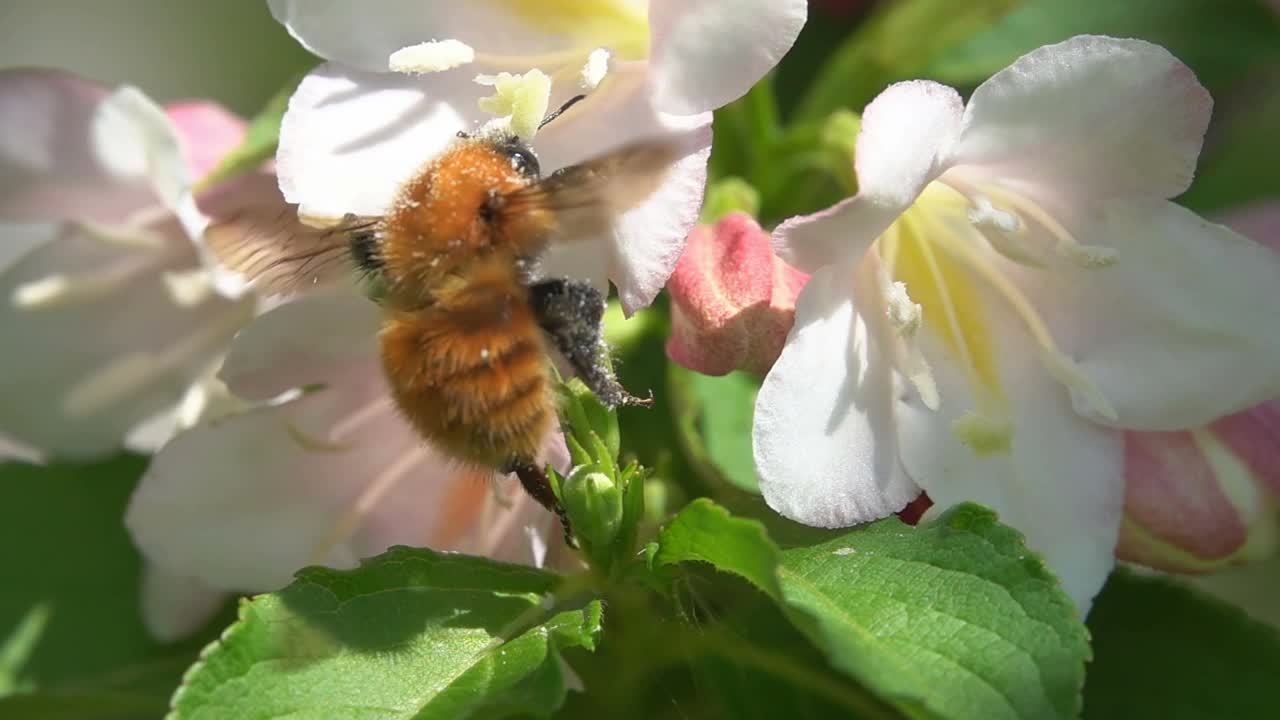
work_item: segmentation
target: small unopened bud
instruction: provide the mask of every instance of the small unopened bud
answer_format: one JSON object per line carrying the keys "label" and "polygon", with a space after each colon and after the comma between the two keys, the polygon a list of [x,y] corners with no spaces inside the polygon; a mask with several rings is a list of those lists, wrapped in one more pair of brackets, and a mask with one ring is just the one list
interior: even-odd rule
{"label": "small unopened bud", "polygon": [[763,375],[770,369],[780,353],[794,320],[795,300],[809,276],[793,268],[774,255],[769,237],[750,216],[732,212],[713,226],[699,225],[692,233],[668,286],[672,299],[672,334],[666,346],[668,356],[679,365],[709,375],[723,375],[737,369]]}
{"label": "small unopened bud", "polygon": [[623,517],[623,507],[621,489],[604,473],[591,466],[579,466],[572,471],[564,481],[561,490],[561,498],[569,517],[574,533],[587,552],[608,547],[616,537]]}
{"label": "small unopened bud", "polygon": [[1274,549],[1277,538],[1276,500],[1280,485],[1280,401],[1274,401],[1192,431],[1159,433],[1125,433],[1125,467],[1126,483],[1125,514],[1116,554],[1119,558],[1170,572],[1205,573],[1262,559]]}

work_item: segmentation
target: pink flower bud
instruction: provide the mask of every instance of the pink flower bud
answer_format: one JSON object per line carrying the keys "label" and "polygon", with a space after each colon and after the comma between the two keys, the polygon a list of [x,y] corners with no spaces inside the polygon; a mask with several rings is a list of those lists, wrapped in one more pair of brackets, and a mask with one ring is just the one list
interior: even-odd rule
{"label": "pink flower bud", "polygon": [[214,102],[201,100],[193,100],[171,104],[165,107],[165,112],[177,131],[182,141],[184,158],[195,180],[202,178],[215,167],[222,158],[243,141],[247,127],[245,121]]}
{"label": "pink flower bud", "polygon": [[1275,506],[1280,494],[1280,400],[1220,419],[1207,427],[1191,431],[1162,433],[1125,433],[1126,485],[1125,516],[1116,555],[1120,558],[1171,572],[1203,573],[1259,559],[1274,550],[1277,528]]}
{"label": "pink flower bud", "polygon": [[770,237],[748,214],[731,213],[712,226],[700,225],[689,236],[687,245],[667,286],[672,296],[672,335],[665,346],[669,357],[680,365],[708,375],[724,375],[738,368],[764,375],[778,358],[794,319],[795,300],[808,276],[774,256]]}

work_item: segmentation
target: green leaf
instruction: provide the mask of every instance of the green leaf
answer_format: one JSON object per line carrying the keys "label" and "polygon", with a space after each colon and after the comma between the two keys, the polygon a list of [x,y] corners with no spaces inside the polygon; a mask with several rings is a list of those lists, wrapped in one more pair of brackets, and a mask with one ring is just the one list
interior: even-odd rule
{"label": "green leaf", "polygon": [[254,117],[249,124],[241,144],[224,156],[210,172],[197,183],[197,189],[206,189],[242,174],[253,171],[275,155],[278,142],[281,121],[287,109],[289,100],[297,86],[300,77],[282,87]]}
{"label": "green leaf", "polygon": [[540,603],[560,582],[558,575],[472,557],[395,547],[349,572],[309,567],[287,589],[242,603],[239,619],[192,669],[174,698],[174,718],[420,718],[492,717],[518,713],[546,716],[563,702],[567,690],[559,659],[560,649],[573,646],[594,649],[600,629],[601,605],[594,601],[581,609],[550,614]]}
{"label": "green leaf", "polygon": [[960,3],[953,0],[905,0],[898,2],[881,4],[879,10],[846,39],[842,46],[820,66],[810,88],[796,109],[794,117],[799,122],[820,123],[832,112],[842,108],[861,112],[864,106],[887,85],[895,81],[916,77],[946,51],[988,27],[1006,13],[1020,4],[1022,0],[971,0]]}
{"label": "green leaf", "polygon": [[759,493],[752,452],[751,435],[755,398],[761,380],[744,372],[735,372],[722,377],[711,377],[671,364],[669,368],[668,381],[677,419],[677,430],[683,446],[699,470],[714,482],[723,481],[748,492]]}
{"label": "green leaf", "polygon": [[1243,611],[1167,579],[1141,576],[1122,570],[1115,572],[1096,601],[1087,623],[1094,639],[1095,656],[1085,688],[1085,717],[1091,720],[1149,717],[1165,720],[1188,720],[1274,718],[1280,705],[1280,635],[1274,627],[1250,619]]}
{"label": "green leaf", "polygon": [[1274,15],[1260,3],[1249,0],[1124,0],[1078,0],[1068,3],[1057,0],[1029,0],[990,27],[942,55],[929,65],[926,74],[943,82],[962,85],[977,84],[1018,57],[1042,45],[1056,43],[1079,33],[1141,38],[1164,46],[1195,70],[1203,83],[1216,91],[1246,75],[1251,67],[1260,67],[1280,56],[1280,29]]}
{"label": "green leaf", "polygon": [[708,499],[700,498],[687,505],[661,532],[658,539],[659,549],[653,561],[655,567],[693,561],[707,563],[720,570],[738,575],[777,599],[782,594],[777,575],[779,551],[759,522],[731,517],[728,511]]}
{"label": "green leaf", "polygon": [[997,523],[993,512],[970,504],[953,508],[933,522],[914,529],[895,519],[883,520],[814,546],[779,550],[756,522],[735,518],[708,501],[699,500],[676,517],[661,535],[655,565],[700,561],[745,578],[781,603],[788,617],[844,672],[912,713],[926,712],[949,718],[1029,718],[1074,717],[1079,711],[1085,661],[1089,655],[1087,636],[1073,605],[1038,558],[1025,548],[1018,532]]}

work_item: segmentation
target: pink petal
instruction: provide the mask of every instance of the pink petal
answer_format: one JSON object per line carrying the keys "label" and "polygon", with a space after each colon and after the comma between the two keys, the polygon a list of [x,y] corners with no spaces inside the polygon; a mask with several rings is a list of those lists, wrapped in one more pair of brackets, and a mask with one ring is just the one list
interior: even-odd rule
{"label": "pink petal", "polygon": [[1234,507],[1216,480],[1213,469],[1189,432],[1169,433],[1125,433],[1126,481],[1125,519],[1116,553],[1118,558],[1169,571],[1204,571],[1211,563],[1231,556],[1246,540],[1247,530],[1238,509]]}
{"label": "pink petal", "polygon": [[1213,571],[1260,558],[1274,547],[1277,527],[1272,514],[1280,483],[1280,400],[1217,421],[1201,432],[1147,433],[1126,433],[1126,518],[1116,556],[1167,571],[1193,573]]}
{"label": "pink petal", "polygon": [[778,358],[794,319],[795,299],[808,277],[774,256],[769,237],[749,215],[733,212],[713,226],[698,226],[690,235],[686,248],[668,285],[672,300],[672,334],[665,349],[672,360],[686,367],[710,375],[723,375],[738,368],[764,375]]}
{"label": "pink petal", "polygon": [[1232,450],[1249,468],[1258,482],[1264,486],[1276,499],[1280,501],[1280,400],[1274,400],[1242,412],[1222,418],[1209,426],[1212,433]]}
{"label": "pink petal", "polygon": [[183,155],[193,178],[203,178],[229,152],[238,146],[243,140],[247,123],[215,102],[197,100],[171,104],[164,109],[177,131],[182,142]]}

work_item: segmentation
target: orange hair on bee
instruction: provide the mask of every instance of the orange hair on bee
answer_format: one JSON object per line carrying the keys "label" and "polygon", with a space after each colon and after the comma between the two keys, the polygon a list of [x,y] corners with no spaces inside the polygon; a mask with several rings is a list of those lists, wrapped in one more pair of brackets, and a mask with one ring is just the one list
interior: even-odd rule
{"label": "orange hair on bee", "polygon": [[544,337],[527,299],[527,293],[510,263],[497,258],[472,264],[466,276],[441,288],[428,308],[389,312],[380,336],[383,365],[398,406],[419,432],[459,459],[490,468],[503,468],[514,460],[529,463],[537,457],[541,445],[557,421]]}

